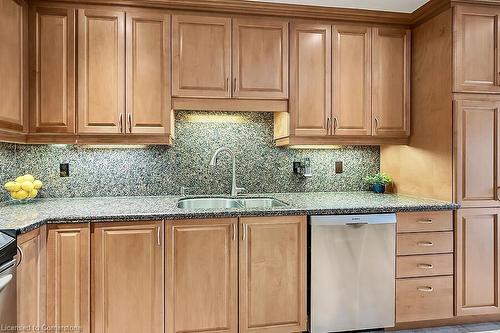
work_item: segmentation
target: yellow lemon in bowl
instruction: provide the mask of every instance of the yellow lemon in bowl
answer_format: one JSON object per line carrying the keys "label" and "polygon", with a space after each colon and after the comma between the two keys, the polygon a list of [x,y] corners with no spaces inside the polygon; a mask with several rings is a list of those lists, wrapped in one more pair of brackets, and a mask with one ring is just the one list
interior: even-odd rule
{"label": "yellow lemon in bowl", "polygon": [[24,176],[20,176],[16,178],[15,181],[15,182],[19,183],[23,183],[24,181]]}
{"label": "yellow lemon in bowl", "polygon": [[16,198],[20,200],[23,200],[27,198],[28,196],[28,192],[25,192],[27,191],[20,189],[22,190],[20,190],[14,193],[16,193]]}
{"label": "yellow lemon in bowl", "polygon": [[35,198],[37,196],[38,192],[38,190],[37,189],[33,189],[29,192],[28,197],[31,198]]}
{"label": "yellow lemon in bowl", "polygon": [[21,185],[22,190],[23,190],[29,193],[30,192],[34,189],[34,185],[33,182],[29,181],[24,181]]}
{"label": "yellow lemon in bowl", "polygon": [[37,189],[37,190],[42,188],[43,184],[42,181],[38,180],[35,180],[33,183],[35,189]]}
{"label": "yellow lemon in bowl", "polygon": [[5,182],[4,188],[9,192],[16,192],[20,190],[21,189],[21,185],[19,183],[10,181],[6,183]]}
{"label": "yellow lemon in bowl", "polygon": [[31,175],[31,174],[27,174],[23,176],[25,182],[26,181],[33,182],[35,180],[34,176]]}

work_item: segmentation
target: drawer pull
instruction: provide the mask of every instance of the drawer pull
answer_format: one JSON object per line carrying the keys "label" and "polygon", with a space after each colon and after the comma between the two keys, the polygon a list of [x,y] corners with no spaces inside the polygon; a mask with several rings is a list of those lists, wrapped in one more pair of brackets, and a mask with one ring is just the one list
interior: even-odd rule
{"label": "drawer pull", "polygon": [[432,292],[433,290],[433,288],[429,286],[421,286],[423,287],[418,287],[417,290],[423,292]]}
{"label": "drawer pull", "polygon": [[417,221],[417,223],[424,224],[432,224],[433,222],[433,220],[431,219],[421,219]]}
{"label": "drawer pull", "polygon": [[418,246],[427,247],[429,247],[434,245],[433,242],[429,241],[421,241],[417,243]]}
{"label": "drawer pull", "polygon": [[417,268],[424,269],[432,269],[433,267],[433,265],[431,264],[419,264],[418,263]]}

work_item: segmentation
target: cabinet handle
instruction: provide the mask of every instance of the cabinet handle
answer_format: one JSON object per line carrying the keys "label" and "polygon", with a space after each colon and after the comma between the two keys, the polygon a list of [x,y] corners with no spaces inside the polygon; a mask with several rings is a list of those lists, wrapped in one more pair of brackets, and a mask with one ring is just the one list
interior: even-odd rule
{"label": "cabinet handle", "polygon": [[246,239],[247,228],[247,224],[243,224],[242,226],[243,228],[242,232],[243,230],[242,240],[245,241]]}
{"label": "cabinet handle", "polygon": [[432,269],[433,267],[433,265],[431,264],[419,264],[418,263],[417,268],[424,269]]}
{"label": "cabinet handle", "polygon": [[433,242],[429,241],[421,241],[417,243],[418,246],[427,247],[429,247],[434,245]]}
{"label": "cabinet handle", "polygon": [[123,113],[121,113],[119,117],[119,125],[120,133],[123,133]]}
{"label": "cabinet handle", "polygon": [[327,125],[326,123],[327,131],[327,135],[330,135],[331,131],[331,125],[330,127],[331,119],[329,116],[327,119]]}
{"label": "cabinet handle", "polygon": [[237,87],[237,78],[235,77],[233,81],[233,92],[236,93]]}
{"label": "cabinet handle", "polygon": [[157,228],[157,245],[161,245],[161,238],[160,234],[161,228],[159,225]]}
{"label": "cabinet handle", "polygon": [[377,117],[374,118],[375,126],[375,130],[378,130],[379,126],[379,122]]}
{"label": "cabinet handle", "polygon": [[132,133],[132,115],[130,114],[128,114],[128,119],[129,133]]}
{"label": "cabinet handle", "polygon": [[335,116],[333,119],[333,132],[335,135],[337,128],[337,119]]}
{"label": "cabinet handle", "polygon": [[234,224],[232,224],[232,240],[235,241],[236,239],[236,225]]}
{"label": "cabinet handle", "polygon": [[17,250],[19,253],[19,259],[16,265],[17,268],[22,262],[24,257],[24,254],[20,246],[18,244],[17,246]]}
{"label": "cabinet handle", "polygon": [[418,287],[417,289],[418,291],[427,292],[432,292],[433,290],[434,289],[430,286],[421,286],[423,287]]}
{"label": "cabinet handle", "polygon": [[417,221],[417,223],[424,224],[432,224],[433,222],[433,220],[431,219],[421,219]]}
{"label": "cabinet handle", "polygon": [[226,89],[229,93],[230,92],[229,77],[227,77],[226,80]]}

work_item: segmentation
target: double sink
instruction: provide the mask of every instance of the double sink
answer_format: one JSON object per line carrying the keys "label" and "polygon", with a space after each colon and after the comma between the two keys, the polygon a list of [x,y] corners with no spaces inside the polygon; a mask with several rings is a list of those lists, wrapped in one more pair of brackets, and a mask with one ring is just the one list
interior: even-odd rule
{"label": "double sink", "polygon": [[289,205],[275,198],[235,198],[213,197],[203,197],[201,198],[190,198],[180,199],[178,202],[178,208],[195,209],[241,208],[266,208],[285,207]]}

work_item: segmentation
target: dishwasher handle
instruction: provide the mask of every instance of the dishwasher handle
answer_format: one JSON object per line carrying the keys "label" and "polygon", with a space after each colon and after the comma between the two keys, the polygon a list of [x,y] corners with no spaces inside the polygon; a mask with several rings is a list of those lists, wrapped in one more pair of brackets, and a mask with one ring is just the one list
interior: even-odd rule
{"label": "dishwasher handle", "polygon": [[346,215],[315,215],[310,217],[310,224],[316,226],[357,226],[366,225],[389,224],[396,224],[396,214],[392,213],[383,213],[381,214],[368,214]]}

